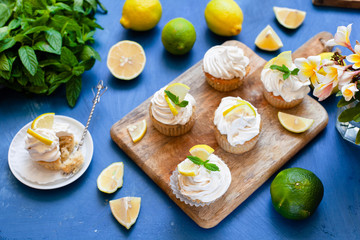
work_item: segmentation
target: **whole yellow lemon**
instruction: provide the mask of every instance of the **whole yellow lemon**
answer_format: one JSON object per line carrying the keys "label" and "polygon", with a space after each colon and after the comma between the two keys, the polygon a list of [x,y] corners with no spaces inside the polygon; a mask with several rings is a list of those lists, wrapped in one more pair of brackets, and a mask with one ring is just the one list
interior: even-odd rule
{"label": "whole yellow lemon", "polygon": [[218,35],[225,36],[232,36],[237,35],[242,31],[243,15],[242,10],[234,0],[211,0],[207,5],[205,11],[205,18],[207,25],[211,31]]}
{"label": "whole yellow lemon", "polygon": [[159,0],[126,0],[123,7],[122,16],[120,22],[123,27],[127,29],[131,29],[137,31],[146,31],[151,29],[155,27],[160,20],[162,15],[162,8],[161,4]]}

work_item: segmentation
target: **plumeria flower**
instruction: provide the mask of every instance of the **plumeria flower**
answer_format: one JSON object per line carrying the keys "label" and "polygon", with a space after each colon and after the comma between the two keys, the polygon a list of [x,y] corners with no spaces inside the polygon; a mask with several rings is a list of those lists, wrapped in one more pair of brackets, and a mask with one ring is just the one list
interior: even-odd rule
{"label": "plumeria flower", "polygon": [[323,69],[326,74],[326,77],[332,81],[333,81],[335,86],[338,84],[338,78],[344,74],[345,68],[345,67],[337,65],[324,65]]}
{"label": "plumeria flower", "polygon": [[355,75],[359,74],[359,71],[344,71],[343,74],[339,75],[338,77],[338,81],[339,89],[343,87],[344,85],[348,85],[352,80]]}
{"label": "plumeria flower", "polygon": [[356,86],[356,83],[350,83],[346,85],[344,85],[341,89],[342,95],[343,95],[346,101],[350,101],[351,99],[351,98],[355,97],[355,93],[359,91]]}
{"label": "plumeria flower", "polygon": [[326,45],[329,46],[333,46],[338,45],[346,47],[350,49],[350,48],[352,49],[349,38],[352,28],[352,24],[349,24],[347,27],[343,26],[339,26],[337,29],[337,31],[334,37],[335,38],[328,41],[327,41]]}
{"label": "plumeria flower", "polygon": [[358,44],[357,44],[354,49],[355,53],[356,54],[352,54],[346,57],[346,59],[350,62],[354,63],[352,67],[355,69],[359,69],[360,67],[360,45]]}
{"label": "plumeria flower", "polygon": [[311,83],[314,85],[318,84],[318,78],[316,73],[320,70],[319,69],[321,62],[321,57],[319,56],[311,56],[306,59],[304,58],[299,58],[295,59],[294,63],[299,70],[298,77],[299,75],[300,79],[305,80],[310,79]]}
{"label": "plumeria flower", "polygon": [[319,99],[317,100],[322,101],[331,95],[333,88],[337,85],[334,81],[334,78],[333,80],[322,75],[318,73],[316,73],[317,77],[319,81],[318,83],[314,85],[314,90],[313,95],[319,98]]}

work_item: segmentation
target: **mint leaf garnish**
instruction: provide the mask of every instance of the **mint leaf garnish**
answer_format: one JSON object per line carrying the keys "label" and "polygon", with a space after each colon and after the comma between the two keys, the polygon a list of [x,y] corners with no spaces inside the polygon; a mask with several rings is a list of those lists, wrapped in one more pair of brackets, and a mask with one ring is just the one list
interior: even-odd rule
{"label": "mint leaf garnish", "polygon": [[174,104],[180,107],[186,107],[188,105],[188,101],[184,100],[181,102],[179,102],[179,97],[175,95],[169,91],[168,90],[164,90],[165,93]]}
{"label": "mint leaf garnish", "polygon": [[215,164],[211,163],[207,163],[209,162],[209,160],[203,161],[199,158],[195,156],[187,156],[187,158],[193,162],[193,163],[201,166],[202,165],[207,169],[211,171],[220,171],[219,167]]}
{"label": "mint leaf garnish", "polygon": [[270,69],[275,70],[279,70],[277,71],[283,72],[283,79],[285,80],[291,76],[289,75],[297,75],[299,71],[299,70],[300,69],[296,68],[291,71],[283,64],[282,66],[275,65],[271,65],[270,68]]}

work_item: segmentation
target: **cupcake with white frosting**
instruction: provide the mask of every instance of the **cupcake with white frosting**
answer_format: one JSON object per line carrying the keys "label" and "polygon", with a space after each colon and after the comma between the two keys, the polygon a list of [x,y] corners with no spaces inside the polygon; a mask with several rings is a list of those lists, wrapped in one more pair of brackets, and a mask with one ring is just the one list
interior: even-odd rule
{"label": "cupcake with white frosting", "polygon": [[195,106],[196,102],[192,95],[187,92],[191,89],[187,86],[179,83],[176,83],[162,88],[156,92],[151,100],[149,111],[150,113],[150,117],[155,128],[160,132],[165,135],[170,136],[178,136],[183,134],[187,132],[192,128],[194,124],[196,119],[195,112]]}
{"label": "cupcake with white frosting", "polygon": [[235,46],[225,46],[221,45],[219,46],[215,46],[209,49],[206,53],[203,60],[203,69],[205,76],[206,80],[209,84],[211,86],[218,91],[225,92],[234,90],[241,86],[244,80],[245,76],[249,73],[250,69],[249,62],[249,58],[244,55],[244,51],[239,47]]}
{"label": "cupcake with white frosting", "polygon": [[[210,147],[206,145],[195,145],[190,151],[193,156],[189,156],[184,160],[178,164],[177,168],[173,173],[170,179],[170,184],[174,194],[182,201],[189,205],[198,207],[208,205],[220,198],[226,193],[231,183],[231,173],[224,161],[220,159],[217,155],[213,154],[214,150]],[[196,151],[191,151],[195,148],[201,149],[196,153]],[[197,154],[200,151],[205,151],[201,154]]]}
{"label": "cupcake with white frosting", "polygon": [[261,73],[261,80],[263,83],[265,89],[264,94],[265,99],[273,106],[277,108],[285,109],[294,107],[302,102],[305,96],[309,93],[310,89],[310,83],[309,79],[301,79],[298,75],[298,70],[295,65],[292,61],[291,56],[291,52],[289,51],[283,53],[269,63],[264,68]]}
{"label": "cupcake with white frosting", "polygon": [[250,103],[238,97],[224,97],[215,112],[214,120],[215,128],[214,130],[216,139],[220,147],[229,153],[240,154],[251,150],[256,144],[260,135],[261,129],[261,117],[256,108]]}

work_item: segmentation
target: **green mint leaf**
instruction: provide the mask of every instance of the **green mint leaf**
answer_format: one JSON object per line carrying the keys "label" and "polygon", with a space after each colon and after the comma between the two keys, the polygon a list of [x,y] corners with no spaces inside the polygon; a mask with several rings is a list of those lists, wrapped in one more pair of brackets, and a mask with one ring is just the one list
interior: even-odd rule
{"label": "green mint leaf", "polygon": [[349,101],[346,101],[343,96],[339,101],[337,105],[337,107],[342,107],[347,105],[353,102],[354,101],[356,100],[353,98]]}
{"label": "green mint leaf", "polygon": [[86,61],[84,60],[89,60],[91,58],[95,58],[97,60],[101,61],[101,58],[98,52],[93,49],[92,47],[85,45],[82,50],[80,54],[80,59]]}
{"label": "green mint leaf", "polygon": [[74,11],[81,13],[84,13],[83,8],[83,0],[74,0]]}
{"label": "green mint leaf", "polygon": [[66,83],[66,95],[68,103],[71,107],[74,107],[79,96],[80,95],[82,83],[81,82],[81,76],[73,76],[70,81]]}
{"label": "green mint leaf", "polygon": [[24,66],[29,72],[32,76],[34,76],[36,72],[38,67],[38,63],[36,55],[34,49],[28,46],[22,46],[18,51],[20,59]]}
{"label": "green mint leaf", "polygon": [[54,50],[58,52],[61,50],[62,44],[62,38],[61,33],[53,29],[51,29],[46,31],[45,32],[45,37],[47,41]]}
{"label": "green mint leaf", "polygon": [[203,165],[204,163],[204,161],[203,161],[199,158],[195,156],[187,156],[187,158],[193,162],[195,164],[199,165]]}
{"label": "green mint leaf", "polygon": [[34,86],[38,86],[41,87],[46,86],[45,81],[45,74],[43,70],[39,67],[38,67],[37,71],[34,76],[32,76],[26,72],[25,71],[25,75],[29,78],[29,82],[33,84]]}
{"label": "green mint leaf", "polygon": [[0,52],[2,52],[12,47],[16,44],[16,40],[15,42],[14,38],[7,38],[5,39],[0,41]]}
{"label": "green mint leaf", "polygon": [[360,144],[360,131],[358,131],[355,141],[355,144]]}
{"label": "green mint leaf", "polygon": [[12,13],[11,8],[4,3],[0,3],[0,27],[3,27],[11,16]]}
{"label": "green mint leaf", "polygon": [[5,71],[11,71],[11,66],[9,61],[7,57],[3,52],[0,56],[0,70]]}
{"label": "green mint leaf", "polygon": [[65,47],[62,47],[61,50],[60,61],[64,64],[68,65],[72,67],[76,66],[78,63],[78,61],[76,57],[73,52],[69,49]]}
{"label": "green mint leaf", "polygon": [[94,58],[90,58],[90,59],[80,62],[79,66],[84,66],[85,70],[90,70],[93,66],[94,65],[96,60]]}
{"label": "green mint leaf", "polygon": [[339,91],[336,93],[336,97],[341,96],[343,96],[341,91]]}
{"label": "green mint leaf", "polygon": [[291,75],[298,75],[298,72],[301,71],[297,68],[296,68],[291,71]]}
{"label": "green mint leaf", "polygon": [[209,163],[205,163],[204,166],[205,168],[211,171],[220,171],[219,167],[215,164]]}
{"label": "green mint leaf", "polygon": [[358,113],[358,114],[354,116],[353,120],[356,122],[360,122],[360,113]]}
{"label": "green mint leaf", "polygon": [[75,76],[79,76],[83,74],[85,70],[84,66],[80,66],[79,64],[79,66],[75,66],[72,71],[72,72]]}
{"label": "green mint leaf", "polygon": [[282,66],[275,65],[271,65],[270,68],[270,69],[275,70],[282,71],[280,72],[287,73],[291,71],[283,64]]}
{"label": "green mint leaf", "polygon": [[177,105],[180,107],[186,107],[187,106],[189,102],[185,100],[181,102]]}
{"label": "green mint leaf", "polygon": [[289,76],[292,74],[289,72],[283,74],[283,78],[285,81],[288,77],[289,79]]}
{"label": "green mint leaf", "polygon": [[359,114],[360,108],[356,107],[352,107],[354,108],[350,108],[345,110],[339,115],[338,120],[341,122],[349,122],[353,120],[354,120],[355,116]]}
{"label": "green mint leaf", "polygon": [[35,50],[51,53],[55,54],[60,55],[61,51],[55,49],[46,42],[44,41],[40,41],[36,43],[33,47],[34,51]]}
{"label": "green mint leaf", "polygon": [[173,103],[177,105],[178,103],[179,105],[178,101],[178,97],[170,92],[171,91],[165,90],[164,91],[165,93]]}

